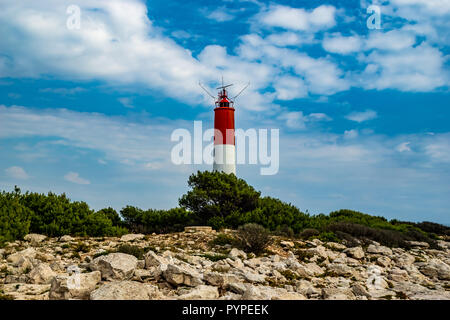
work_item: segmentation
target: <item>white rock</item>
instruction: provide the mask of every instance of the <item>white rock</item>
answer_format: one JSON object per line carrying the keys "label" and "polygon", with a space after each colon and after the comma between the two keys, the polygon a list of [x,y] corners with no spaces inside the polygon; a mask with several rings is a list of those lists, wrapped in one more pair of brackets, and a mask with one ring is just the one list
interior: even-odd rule
{"label": "white rock", "polygon": [[167,269],[167,266],[171,261],[165,257],[159,256],[151,250],[144,255],[145,265],[145,269],[149,269],[153,267],[160,267],[161,270],[164,271]]}
{"label": "white rock", "polygon": [[90,297],[91,300],[148,300],[161,299],[162,296],[157,287],[153,285],[132,281],[122,281],[118,282],[113,282],[107,283],[103,285],[97,289],[91,292]]}
{"label": "white rock", "polygon": [[73,241],[76,239],[74,238],[69,235],[65,235],[59,238],[61,239],[58,239],[62,242],[68,242]]}
{"label": "white rock", "polygon": [[93,272],[89,273],[74,274],[70,276],[57,276],[53,278],[51,282],[51,286],[49,294],[49,298],[53,300],[83,299],[88,299],[90,294],[95,288],[97,284],[101,281],[101,274],[98,270]]}
{"label": "white rock", "polygon": [[92,264],[92,269],[100,271],[103,279],[110,280],[126,280],[132,278],[134,271],[136,268],[138,259],[132,255],[121,253],[111,253],[104,256],[97,257]]}
{"label": "white rock", "polygon": [[28,275],[28,280],[30,283],[37,284],[48,284],[51,282],[52,278],[56,276],[56,274],[50,267],[47,263],[42,263],[37,266],[31,270],[31,271]]}
{"label": "white rock", "polygon": [[218,288],[214,286],[204,285],[199,285],[187,293],[179,296],[178,299],[183,300],[208,300],[217,299],[219,296]]}
{"label": "white rock", "polygon": [[327,265],[328,272],[329,271],[339,276],[345,276],[349,277],[353,275],[354,272],[352,268],[344,264],[337,264],[334,263]]}
{"label": "white rock", "polygon": [[239,282],[239,278],[235,275],[231,274],[227,274],[216,272],[206,272],[203,277],[204,281],[210,284],[211,285],[224,288],[228,286],[231,283],[235,282]]}
{"label": "white rock", "polygon": [[179,265],[169,264],[166,270],[162,273],[167,282],[177,286],[179,285],[194,286],[203,284],[202,275],[187,265]]}
{"label": "white rock", "polygon": [[240,258],[244,260],[247,259],[247,254],[243,251],[236,248],[234,248],[229,252],[229,256],[231,259],[235,259]]}
{"label": "white rock", "polygon": [[419,268],[420,272],[421,272],[425,275],[432,278],[437,278],[441,280],[450,280],[450,267],[445,263],[438,259],[432,259]]}
{"label": "white rock", "polygon": [[24,238],[24,240],[29,242],[34,245],[36,245],[44,241],[47,237],[48,236],[37,234],[27,234]]}
{"label": "white rock", "polygon": [[352,247],[344,250],[344,253],[348,254],[347,255],[356,259],[362,259],[364,256],[364,252],[362,248],[358,246],[359,247]]}
{"label": "white rock", "polygon": [[388,255],[388,256],[392,255],[392,250],[389,248],[384,246],[378,245],[370,244],[367,249],[367,252],[370,253],[377,254]]}
{"label": "white rock", "polygon": [[120,239],[120,241],[127,242],[133,241],[140,240],[144,239],[145,235],[143,234],[125,234],[127,235],[123,235]]}
{"label": "white rock", "polygon": [[17,265],[21,259],[26,258],[32,259],[35,258],[36,254],[36,250],[33,248],[28,248],[13,254],[11,254],[7,257],[7,261],[12,263],[13,265],[17,266]]}

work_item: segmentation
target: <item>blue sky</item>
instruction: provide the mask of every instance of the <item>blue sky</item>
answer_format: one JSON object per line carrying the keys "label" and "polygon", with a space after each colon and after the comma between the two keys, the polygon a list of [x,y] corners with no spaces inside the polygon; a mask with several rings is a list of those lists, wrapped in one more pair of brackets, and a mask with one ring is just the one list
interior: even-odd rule
{"label": "blue sky", "polygon": [[[236,173],[265,194],[277,197],[312,213],[326,213],[343,207],[397,219],[416,221],[428,220],[450,224],[449,43],[450,3],[437,0],[343,1],[197,1],[193,3],[183,1],[97,0],[64,1],[60,0],[18,1],[0,1],[0,189],[11,190],[15,184],[24,190],[65,192],[74,200],[84,200],[96,209],[109,206],[119,209],[128,204],[146,208],[169,208],[177,205],[178,198],[187,190],[187,178],[193,171],[211,169],[208,165],[173,165],[170,159],[171,133],[178,128],[193,129],[193,120],[202,120],[205,128],[212,126],[214,107],[197,84],[200,80],[212,90],[222,75],[238,89],[250,80],[251,86],[236,102],[236,126],[240,128],[280,128],[280,171],[274,176],[261,176],[256,165],[238,166]],[[81,10],[79,30],[67,28],[68,5],[77,5]],[[378,5],[381,10],[381,29],[368,29],[369,5]]]}

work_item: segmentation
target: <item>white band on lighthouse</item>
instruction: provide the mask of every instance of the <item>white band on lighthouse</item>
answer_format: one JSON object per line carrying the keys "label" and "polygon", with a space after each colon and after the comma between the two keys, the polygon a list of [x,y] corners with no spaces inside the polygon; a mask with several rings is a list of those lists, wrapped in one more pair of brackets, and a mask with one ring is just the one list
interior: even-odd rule
{"label": "white band on lighthouse", "polygon": [[220,171],[229,174],[231,173],[236,174],[236,170],[235,161],[236,158],[235,145],[229,144],[223,144],[219,145],[214,145],[214,156],[213,171]]}

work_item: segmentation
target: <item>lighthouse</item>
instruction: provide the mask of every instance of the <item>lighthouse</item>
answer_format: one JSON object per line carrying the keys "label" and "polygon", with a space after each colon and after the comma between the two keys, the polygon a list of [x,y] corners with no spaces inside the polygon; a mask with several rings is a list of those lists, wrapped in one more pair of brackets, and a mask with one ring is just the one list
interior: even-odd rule
{"label": "lighthouse", "polygon": [[219,87],[218,98],[215,103],[214,116],[214,126],[215,130],[214,141],[214,154],[213,171],[220,171],[229,174],[231,173],[236,174],[236,159],[235,138],[234,103],[228,98],[227,87],[232,85],[222,85]]}

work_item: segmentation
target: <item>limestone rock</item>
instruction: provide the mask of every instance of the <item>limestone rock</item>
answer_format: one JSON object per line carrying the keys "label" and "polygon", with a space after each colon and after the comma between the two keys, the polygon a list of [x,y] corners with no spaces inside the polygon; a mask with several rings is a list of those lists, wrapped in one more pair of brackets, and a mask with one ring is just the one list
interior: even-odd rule
{"label": "limestone rock", "polygon": [[355,297],[351,289],[330,288],[322,288],[322,295],[323,299],[328,300],[353,300],[356,298]]}
{"label": "limestone rock", "polygon": [[24,240],[29,242],[33,245],[37,245],[42,242],[47,238],[47,236],[38,234],[27,234],[24,238]]}
{"label": "limestone rock", "polygon": [[120,239],[120,241],[125,242],[129,242],[138,240],[142,240],[145,236],[144,234],[125,234],[127,235],[123,235]]}
{"label": "limestone rock", "polygon": [[41,263],[33,269],[31,271],[28,275],[28,279],[29,283],[38,284],[48,284],[51,282],[52,278],[56,276],[56,273],[51,269],[49,265],[45,263]]}
{"label": "limestone rock", "polygon": [[136,268],[138,259],[132,255],[121,253],[111,253],[104,256],[97,257],[92,264],[92,268],[101,272],[102,279],[111,280],[126,280],[131,278]]}
{"label": "limestone rock", "polygon": [[233,248],[228,254],[231,259],[235,259],[240,258],[245,260],[246,258],[247,260],[247,254],[243,251],[236,248]]}
{"label": "limestone rock", "polygon": [[7,261],[12,263],[13,265],[17,266],[21,259],[26,258],[32,259],[35,258],[36,254],[36,250],[33,248],[28,248],[10,255],[7,257]]}
{"label": "limestone rock", "polygon": [[120,281],[107,283],[101,286],[97,289],[91,292],[90,296],[90,300],[151,300],[161,298],[162,296],[157,287],[153,285],[132,281]]}
{"label": "limestone rock", "polygon": [[186,265],[183,266],[179,265],[169,264],[166,269],[163,273],[164,278],[170,283],[176,286],[182,285],[191,286],[195,286],[203,284],[202,275],[195,270],[190,267]]}
{"label": "limestone rock", "polygon": [[389,256],[392,255],[392,251],[390,248],[380,245],[378,245],[370,244],[367,249],[367,252],[370,253],[376,254],[387,255]]}
{"label": "limestone rock", "polygon": [[295,292],[289,292],[283,288],[274,288],[266,286],[249,286],[242,296],[241,300],[306,300],[305,296],[299,293]]}
{"label": "limestone rock", "polygon": [[145,263],[145,267],[146,269],[150,269],[152,267],[161,267],[161,270],[164,271],[167,269],[167,265],[170,263],[169,259],[157,255],[157,254],[150,250],[150,251],[145,254],[144,257]]}
{"label": "limestone rock", "polygon": [[231,274],[227,274],[216,272],[206,272],[203,277],[204,281],[210,284],[211,285],[224,288],[228,286],[231,283],[235,282],[239,282],[239,278],[235,275]]}
{"label": "limestone rock", "polygon": [[421,272],[425,275],[432,278],[437,278],[441,280],[450,280],[450,267],[445,263],[437,259],[431,259],[431,260],[424,264],[419,268],[420,272]]}
{"label": "limestone rock", "polygon": [[338,264],[332,263],[327,266],[328,271],[329,271],[339,276],[345,276],[349,277],[353,275],[353,269],[345,264]]}
{"label": "limestone rock", "polygon": [[90,294],[95,288],[97,284],[101,281],[101,274],[98,270],[93,272],[87,273],[75,274],[70,276],[57,276],[53,278],[51,282],[51,286],[49,294],[49,298],[53,300],[83,299],[88,299]]}
{"label": "limestone rock", "polygon": [[345,252],[347,255],[356,259],[362,259],[364,256],[365,255],[363,250],[362,248],[358,246],[359,247],[352,247],[344,250],[344,254]]}
{"label": "limestone rock", "polygon": [[217,299],[219,296],[218,288],[214,286],[204,285],[199,285],[187,293],[179,296],[178,299],[183,300],[208,300]]}
{"label": "limestone rock", "polygon": [[64,242],[68,242],[73,241],[76,239],[74,238],[69,235],[63,235],[65,236],[60,237],[59,241]]}

